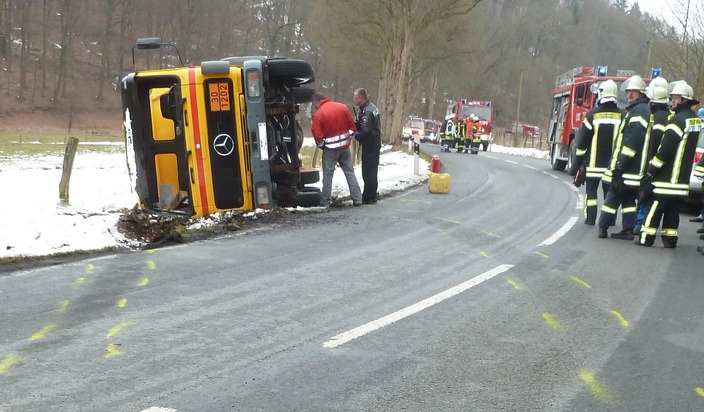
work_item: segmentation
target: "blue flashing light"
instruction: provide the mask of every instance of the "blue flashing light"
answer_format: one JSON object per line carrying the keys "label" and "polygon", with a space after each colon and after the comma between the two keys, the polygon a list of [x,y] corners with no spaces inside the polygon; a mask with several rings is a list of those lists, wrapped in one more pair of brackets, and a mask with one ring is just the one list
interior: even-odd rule
{"label": "blue flashing light", "polygon": [[651,79],[653,79],[657,77],[661,76],[661,68],[651,68]]}
{"label": "blue flashing light", "polygon": [[597,69],[597,75],[600,76],[606,76],[608,71],[608,66],[598,66]]}

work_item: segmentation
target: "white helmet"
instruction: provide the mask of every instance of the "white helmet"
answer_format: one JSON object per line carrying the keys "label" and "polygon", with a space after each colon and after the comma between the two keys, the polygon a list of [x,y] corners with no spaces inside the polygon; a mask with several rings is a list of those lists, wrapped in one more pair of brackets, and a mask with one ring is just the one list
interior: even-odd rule
{"label": "white helmet", "polygon": [[477,116],[474,116],[473,119],[476,123],[479,119]]}
{"label": "white helmet", "polygon": [[614,102],[616,101],[618,91],[618,87],[616,83],[612,80],[607,80],[598,85],[598,95],[597,95],[599,103]]}
{"label": "white helmet", "polygon": [[646,90],[646,85],[642,78],[638,75],[634,75],[625,81],[622,85],[622,90],[625,91],[632,90],[636,90],[644,94],[645,94]]}
{"label": "white helmet", "polygon": [[660,103],[664,104],[668,103],[668,83],[664,78],[660,77],[655,77],[646,88],[646,96],[654,103]]}
{"label": "white helmet", "polygon": [[693,88],[684,81],[679,81],[675,83],[669,92],[670,95],[679,95],[688,100],[693,100]]}

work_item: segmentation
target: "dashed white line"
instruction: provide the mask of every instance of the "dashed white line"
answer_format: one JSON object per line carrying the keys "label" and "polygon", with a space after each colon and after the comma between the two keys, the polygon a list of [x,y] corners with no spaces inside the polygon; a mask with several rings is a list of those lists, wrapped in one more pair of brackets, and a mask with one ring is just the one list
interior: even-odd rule
{"label": "dashed white line", "polygon": [[158,407],[150,407],[150,408],[140,411],[143,412],[177,412],[177,409]]}
{"label": "dashed white line", "polygon": [[539,169],[535,167],[527,165],[524,164],[523,167],[533,170],[538,171]]}
{"label": "dashed white line", "polygon": [[578,219],[579,218],[573,216],[556,232],[543,242],[538,245],[541,246],[548,246],[553,244],[563,236],[574,226]]}
{"label": "dashed white line", "polygon": [[323,347],[330,348],[336,347],[405,318],[421,311],[465,291],[510,269],[514,266],[510,264],[502,264],[488,271],[469,280],[414,304],[405,308],[338,335],[334,336],[323,344]]}
{"label": "dashed white line", "polygon": [[505,162],[508,163],[512,164],[516,164],[516,165],[520,163],[513,161],[504,159]]}

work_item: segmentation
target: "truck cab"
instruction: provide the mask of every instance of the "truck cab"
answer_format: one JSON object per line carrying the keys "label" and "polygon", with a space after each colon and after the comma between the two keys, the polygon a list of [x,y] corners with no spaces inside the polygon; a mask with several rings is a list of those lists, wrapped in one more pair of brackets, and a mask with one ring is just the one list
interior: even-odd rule
{"label": "truck cab", "polygon": [[[262,56],[248,56],[206,61],[193,65],[134,71],[123,78],[120,85],[122,98],[123,124],[130,181],[138,196],[141,208],[152,213],[165,213],[197,217],[224,211],[266,209],[275,206],[318,206],[321,192],[305,185],[319,181],[319,170],[303,168],[299,156],[303,135],[296,118],[300,104],[310,102],[314,89],[300,87],[314,81],[314,71],[306,61]],[[152,50],[171,45],[156,38],[139,39],[133,50],[133,63],[135,50]]]}

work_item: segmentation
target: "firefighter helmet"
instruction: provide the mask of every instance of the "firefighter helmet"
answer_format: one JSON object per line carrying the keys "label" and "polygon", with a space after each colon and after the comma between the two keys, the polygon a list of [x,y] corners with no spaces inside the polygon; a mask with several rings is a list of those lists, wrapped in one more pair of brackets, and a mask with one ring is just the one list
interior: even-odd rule
{"label": "firefighter helmet", "polygon": [[631,90],[636,90],[645,95],[646,89],[646,85],[642,78],[638,75],[634,75],[629,78],[625,81],[622,86],[622,90],[626,91]]}
{"label": "firefighter helmet", "polygon": [[655,77],[646,88],[646,95],[652,103],[660,103],[664,104],[668,103],[668,83],[664,78],[660,77]]}
{"label": "firefighter helmet", "polygon": [[679,95],[688,100],[693,100],[693,91],[692,87],[688,85],[685,81],[679,81],[674,85],[669,93],[671,95]]}
{"label": "firefighter helmet", "polygon": [[606,80],[599,85],[598,90],[598,95],[597,95],[599,103],[614,102],[615,103],[618,91],[618,87],[616,83],[612,80]]}

